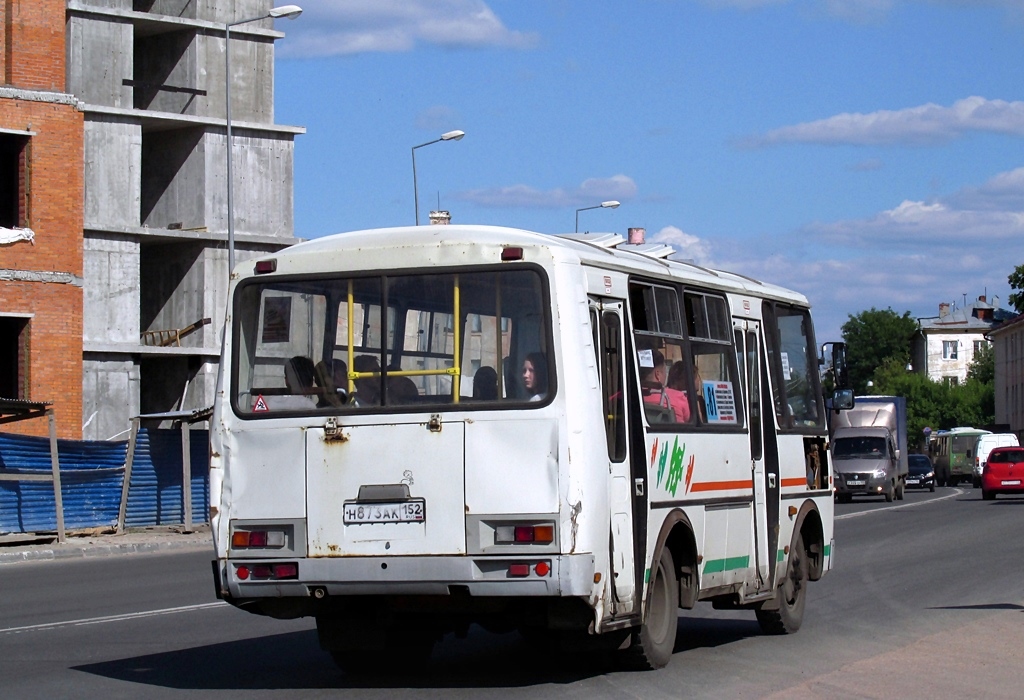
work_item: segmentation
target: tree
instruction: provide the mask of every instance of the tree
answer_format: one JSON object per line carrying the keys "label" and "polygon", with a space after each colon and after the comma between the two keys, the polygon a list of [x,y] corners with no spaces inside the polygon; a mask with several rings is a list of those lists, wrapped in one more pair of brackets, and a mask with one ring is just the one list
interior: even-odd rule
{"label": "tree", "polygon": [[891,309],[879,310],[873,307],[856,315],[850,315],[848,320],[842,327],[842,334],[847,346],[847,357],[850,381],[856,393],[865,393],[867,380],[871,379],[876,370],[891,359],[898,360],[900,365],[905,366],[911,358],[911,339],[918,329],[918,324],[908,311],[900,315]]}
{"label": "tree", "polygon": [[1015,267],[1014,271],[1008,276],[1008,281],[1011,288],[1015,291],[1009,295],[1008,301],[1012,308],[1018,313],[1024,313],[1024,264]]}
{"label": "tree", "polygon": [[967,381],[978,381],[983,383],[994,384],[995,362],[994,347],[986,342],[981,343],[979,351],[975,353],[967,372]]}

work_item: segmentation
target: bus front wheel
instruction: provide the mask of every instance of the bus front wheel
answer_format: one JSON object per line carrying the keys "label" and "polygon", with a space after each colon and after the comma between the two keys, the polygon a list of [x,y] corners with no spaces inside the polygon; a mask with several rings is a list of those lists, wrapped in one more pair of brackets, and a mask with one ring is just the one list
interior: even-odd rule
{"label": "bus front wheel", "polygon": [[770,608],[763,607],[756,610],[756,616],[763,633],[777,635],[794,633],[801,627],[806,603],[806,594],[809,577],[808,561],[801,534],[796,541],[790,552],[785,578],[777,590],[775,600],[770,602]]}

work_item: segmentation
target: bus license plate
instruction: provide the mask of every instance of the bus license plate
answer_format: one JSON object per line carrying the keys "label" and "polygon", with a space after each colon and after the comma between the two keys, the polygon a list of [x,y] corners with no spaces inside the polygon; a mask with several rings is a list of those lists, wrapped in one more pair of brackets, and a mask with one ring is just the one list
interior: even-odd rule
{"label": "bus license plate", "polygon": [[1022,481],[1018,480],[1005,480],[1001,482],[1003,486],[1020,485]]}
{"label": "bus license plate", "polygon": [[344,524],[368,524],[425,522],[425,499],[414,499],[414,500],[392,503],[371,503],[349,502],[344,503],[343,520]]}
{"label": "bus license plate", "polygon": [[865,485],[865,481],[863,480],[847,480],[847,485],[852,486],[861,486]]}

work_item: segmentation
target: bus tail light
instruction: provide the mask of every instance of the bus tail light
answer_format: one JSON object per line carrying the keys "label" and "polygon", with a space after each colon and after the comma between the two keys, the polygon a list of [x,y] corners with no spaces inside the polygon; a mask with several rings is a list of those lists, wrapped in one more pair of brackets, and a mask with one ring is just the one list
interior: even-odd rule
{"label": "bus tail light", "polygon": [[298,578],[298,566],[296,562],[282,562],[284,563],[261,564],[248,564],[236,565],[235,572],[238,579],[243,581],[248,580],[293,580]]}
{"label": "bus tail light", "polygon": [[495,544],[551,544],[554,540],[554,524],[540,524],[534,525],[500,526],[495,529]]}
{"label": "bus tail light", "polygon": [[535,563],[514,563],[509,565],[507,573],[509,578],[525,578],[531,576],[531,573],[538,577],[547,577],[551,572],[551,566],[550,561],[540,561]]}
{"label": "bus tail light", "polygon": [[527,577],[530,573],[530,564],[513,564],[509,566],[508,573],[509,577]]}
{"label": "bus tail light", "polygon": [[280,530],[275,530],[268,529],[264,530],[238,530],[232,533],[231,543],[232,549],[259,548],[281,548],[285,546],[286,537],[284,531]]}

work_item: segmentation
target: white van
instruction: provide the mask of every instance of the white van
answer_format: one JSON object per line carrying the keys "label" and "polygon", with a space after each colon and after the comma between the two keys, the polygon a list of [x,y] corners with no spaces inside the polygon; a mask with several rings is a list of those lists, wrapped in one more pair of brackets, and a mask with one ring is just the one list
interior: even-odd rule
{"label": "white van", "polygon": [[1017,436],[1012,433],[993,433],[979,436],[976,446],[973,470],[973,486],[978,489],[981,485],[981,476],[985,466],[988,456],[992,449],[997,447],[1012,446],[1019,446],[1019,442]]}

